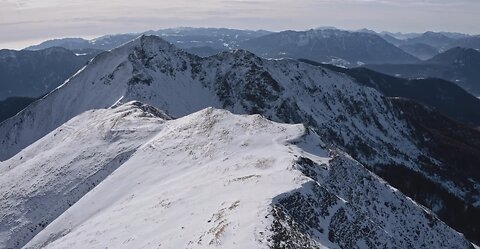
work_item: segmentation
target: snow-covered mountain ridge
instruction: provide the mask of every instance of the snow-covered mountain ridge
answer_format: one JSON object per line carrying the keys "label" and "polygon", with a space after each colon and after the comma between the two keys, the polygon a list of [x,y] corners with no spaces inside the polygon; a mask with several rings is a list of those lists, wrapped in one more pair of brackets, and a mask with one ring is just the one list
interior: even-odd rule
{"label": "snow-covered mountain ridge", "polygon": [[121,106],[112,111],[92,110],[83,115],[86,119],[80,117],[74,118],[64,125],[23,151],[15,157],[8,161],[0,163],[0,185],[1,193],[0,205],[2,212],[0,222],[0,248],[14,248],[24,245],[30,237],[37,233],[116,169],[124,161],[143,143],[162,127],[163,119],[155,119],[151,117],[167,117],[158,112],[151,112],[143,111],[140,106]]}
{"label": "snow-covered mountain ridge", "polygon": [[[123,46],[98,56],[86,67],[63,85],[13,118],[0,124],[0,160],[6,160],[72,118],[86,111],[138,100],[164,110],[171,117],[181,117],[208,107],[223,108],[239,114],[261,114],[270,120],[291,123],[304,123],[318,134],[329,148],[341,148],[371,170],[393,167],[405,170],[410,174],[419,174],[445,194],[453,196],[466,206],[477,205],[480,188],[476,174],[466,174],[468,178],[459,177],[455,174],[443,174],[447,171],[455,170],[454,166],[445,165],[427,149],[422,147],[412,127],[399,108],[377,91],[359,84],[349,77],[321,67],[317,67],[291,60],[265,60],[243,50],[222,53],[212,57],[202,58],[189,54],[154,36],[143,36]],[[443,199],[433,199],[429,204],[430,208],[436,207],[439,212],[446,212],[454,217],[461,214],[458,210],[450,209]]]}
{"label": "snow-covered mountain ridge", "polygon": [[[1,124],[2,146],[1,159],[6,159],[71,118],[87,110],[108,107],[120,101],[138,100],[160,108],[177,118],[210,106],[227,108],[237,113],[261,113],[274,120],[282,120],[288,122],[305,122],[317,126],[337,126],[337,138],[348,143],[353,139],[347,133],[354,130],[363,132],[366,139],[376,143],[385,143],[384,139],[396,140],[405,146],[397,148],[404,153],[417,153],[413,143],[403,138],[408,132],[407,125],[397,118],[386,98],[373,89],[361,87],[352,80],[342,75],[295,61],[287,60],[264,60],[246,51],[240,50],[222,53],[205,59],[191,55],[156,37],[149,36],[142,37],[117,49],[100,55],[61,87],[33,105],[16,117]],[[345,115],[348,112],[361,120],[347,119]],[[34,127],[35,134],[28,133]],[[376,115],[383,111],[387,115]],[[397,132],[386,131],[391,129]]]}
{"label": "snow-covered mountain ridge", "polygon": [[136,102],[130,102],[114,108],[88,111],[70,120],[10,159],[0,164],[2,207],[0,215],[10,219],[0,222],[0,246],[7,248],[16,248],[27,243],[26,248],[305,248],[455,248],[473,248],[463,237],[440,221],[431,213],[397,191],[343,152],[323,150],[319,145],[324,144],[314,132],[306,130],[304,126],[274,123],[258,115],[242,116],[232,114],[227,111],[208,108],[173,121],[159,110]]}

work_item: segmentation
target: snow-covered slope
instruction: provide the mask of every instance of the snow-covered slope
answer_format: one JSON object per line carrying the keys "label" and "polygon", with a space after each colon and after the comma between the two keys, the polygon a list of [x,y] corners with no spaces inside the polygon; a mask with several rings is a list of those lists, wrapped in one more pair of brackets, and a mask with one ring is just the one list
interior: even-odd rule
{"label": "snow-covered slope", "polygon": [[[0,124],[0,134],[1,140],[0,161],[10,157],[29,144],[43,136],[76,115],[91,109],[109,107],[128,95],[139,94],[139,84],[145,84],[138,74],[140,60],[137,56],[142,56],[141,52],[143,47],[157,50],[160,54],[158,59],[162,60],[167,56],[173,59],[176,54],[187,56],[184,52],[177,50],[169,44],[158,38],[150,37],[143,37],[114,50],[98,55],[89,65],[81,70],[63,85],[41,100],[32,104],[31,106],[15,117]],[[197,84],[186,85],[177,83],[162,70],[157,79],[159,84],[155,84],[156,90],[145,94],[144,98],[157,102],[171,103],[175,110],[165,109],[179,115],[184,115],[211,105],[211,94],[206,97],[199,95],[198,97],[194,95],[205,91],[201,85]],[[188,98],[181,98],[180,93],[191,94]],[[164,61],[166,66],[169,61]],[[182,60],[181,56],[178,61]],[[199,99],[201,103],[197,103]]]}
{"label": "snow-covered slope", "polygon": [[[333,72],[325,68],[313,66],[293,60],[265,60],[243,50],[222,53],[211,57],[202,58],[189,54],[154,36],[143,36],[123,46],[100,55],[62,86],[26,109],[18,115],[0,124],[0,160],[6,160],[75,116],[90,109],[107,108],[116,104],[136,100],[162,109],[171,117],[181,117],[211,106],[226,109],[239,114],[261,114],[271,120],[289,123],[303,123],[315,131],[330,148],[340,147],[370,169],[382,169],[388,166],[404,169],[411,175],[419,174],[443,192],[437,196],[452,195],[465,205],[477,204],[480,194],[480,185],[477,178],[465,179],[444,172],[452,166],[444,165],[426,149],[422,147],[402,113],[392,102],[374,89],[366,87],[343,74]],[[447,206],[443,199],[434,199],[430,203],[443,213],[453,217],[462,213]]]}
{"label": "snow-covered slope", "polygon": [[[89,109],[108,107],[119,101],[138,100],[160,108],[177,118],[210,106],[226,108],[237,113],[261,113],[272,119],[287,122],[305,122],[318,128],[325,126],[331,127],[335,137],[345,143],[355,142],[354,134],[362,134],[367,142],[382,144],[393,141],[397,146],[400,154],[416,154],[414,145],[406,139],[407,125],[396,117],[389,102],[379,93],[372,89],[360,86],[351,79],[343,75],[295,61],[286,60],[276,61],[261,59],[250,53],[242,50],[227,52],[208,58],[202,58],[191,55],[154,36],[144,36],[115,50],[102,54],[60,88],[34,104],[14,118],[0,124],[0,160],[5,160],[71,118]],[[380,146],[370,146],[374,150]],[[377,153],[383,153],[383,148]]]}
{"label": "snow-covered slope", "polygon": [[158,107],[176,118],[210,106],[230,109],[236,113],[260,113],[273,120],[294,123],[305,123],[318,129],[330,142],[356,150],[359,158],[375,163],[405,164],[412,169],[417,166],[411,161],[422,155],[409,136],[408,125],[400,119],[389,101],[382,95],[373,89],[362,87],[346,76],[299,62],[287,60],[264,60],[246,51],[240,50],[222,53],[214,57],[202,58],[184,52],[157,37],[151,36],[144,36],[119,48],[96,57],[89,65],[56,91],[34,104],[12,119],[0,124],[0,160],[5,160],[63,123],[84,111],[96,108],[106,108],[119,101],[138,100]]}
{"label": "snow-covered slope", "polygon": [[[76,117],[1,165],[0,181],[3,185],[1,189],[4,202],[0,211],[1,217],[9,217],[9,222],[1,222],[0,247],[20,247],[27,242],[26,248],[286,248],[470,248],[470,244],[459,234],[440,221],[432,214],[398,192],[345,154],[319,148],[323,143],[312,131],[306,132],[305,126],[274,123],[258,115],[238,116],[223,110],[208,108],[173,121],[154,108],[135,102],[131,102],[115,108],[87,112]],[[11,183],[11,178],[24,180]]]}
{"label": "snow-covered slope", "polygon": [[15,248],[25,244],[29,239],[57,217],[116,169],[156,132],[161,129],[163,120],[168,118],[153,109],[133,103],[111,110],[92,110],[68,122],[8,161],[0,163],[0,248]]}

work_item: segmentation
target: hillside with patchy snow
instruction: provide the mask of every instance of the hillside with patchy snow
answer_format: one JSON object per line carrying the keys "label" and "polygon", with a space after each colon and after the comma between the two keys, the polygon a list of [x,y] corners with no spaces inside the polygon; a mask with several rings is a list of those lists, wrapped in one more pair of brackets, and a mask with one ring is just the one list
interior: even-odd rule
{"label": "hillside with patchy snow", "polygon": [[[209,108],[173,121],[157,109],[134,101],[111,109],[89,111],[72,119],[10,159],[0,164],[0,177],[2,201],[1,217],[10,217],[0,222],[0,247],[5,248],[17,248],[26,244],[26,248],[283,248],[472,248],[471,244],[428,211],[403,195],[367,170],[360,164],[342,152],[322,149],[323,143],[313,131],[306,131],[304,126],[274,123],[258,115],[242,116],[232,114],[227,111]],[[23,181],[11,182],[20,177]]]}

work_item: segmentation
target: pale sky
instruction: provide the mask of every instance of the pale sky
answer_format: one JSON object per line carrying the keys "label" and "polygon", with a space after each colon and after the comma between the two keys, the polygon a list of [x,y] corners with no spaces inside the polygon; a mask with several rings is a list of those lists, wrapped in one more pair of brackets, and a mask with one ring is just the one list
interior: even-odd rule
{"label": "pale sky", "polygon": [[139,32],[164,28],[185,26],[194,27],[222,27],[244,29],[263,29],[277,31],[289,29],[302,30],[323,26],[334,26],[338,28],[353,30],[367,28],[379,31],[423,32],[428,30],[437,31],[454,31],[480,35],[480,0],[197,0],[193,1],[181,0],[111,0],[107,1],[91,0],[0,0],[0,48],[10,48],[19,49],[51,38],[74,37],[92,38],[100,35],[130,32]]}

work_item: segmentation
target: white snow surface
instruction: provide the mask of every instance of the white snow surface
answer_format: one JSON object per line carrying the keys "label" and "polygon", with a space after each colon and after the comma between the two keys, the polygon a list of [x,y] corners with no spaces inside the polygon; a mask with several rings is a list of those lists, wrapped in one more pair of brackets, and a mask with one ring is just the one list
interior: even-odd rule
{"label": "white snow surface", "polygon": [[142,36],[137,39],[98,56],[61,86],[14,117],[0,123],[0,161],[6,160],[75,116],[92,109],[105,108],[135,100],[160,108],[173,117],[181,117],[208,107],[222,108],[239,114],[260,113],[271,120],[288,123],[308,122],[309,126],[315,128],[326,141],[341,147],[368,148],[367,153],[358,153],[355,159],[369,165],[402,165],[423,174],[460,198],[469,198],[461,183],[454,183],[419,167],[417,158],[428,158],[433,162],[438,162],[425,151],[417,146],[408,124],[387,99],[374,89],[362,86],[345,75],[289,59],[279,60],[262,59],[246,51],[236,50],[205,58],[201,58],[187,53],[156,36]]}
{"label": "white snow surface", "polygon": [[92,110],[82,116],[73,119],[24,150],[10,160],[0,163],[0,248],[9,248],[16,245],[5,242],[14,238],[21,244],[58,216],[112,172],[142,144],[161,128],[162,120],[149,115],[138,109],[134,109],[127,106],[113,111],[99,110]]}
{"label": "white snow surface", "polygon": [[[307,242],[310,248],[343,248],[351,243],[365,249],[367,241],[379,247],[398,248],[422,248],[426,245],[432,245],[436,248],[469,248],[469,243],[460,235],[434,217],[431,213],[404,196],[347,156],[340,153],[332,157],[331,153],[321,148],[323,142],[312,132],[305,133],[305,127],[301,125],[275,123],[257,115],[235,115],[227,111],[209,108],[175,120],[153,108],[136,102],[130,102],[113,108],[88,111],[74,118],[0,165],[0,206],[0,248],[7,248],[80,248],[272,248],[276,231],[273,224],[282,224],[287,231],[305,236],[294,240]],[[310,230],[302,230],[272,214],[282,208],[293,217],[311,204],[306,202],[287,205],[281,201],[297,194],[319,201],[308,214],[316,220]],[[300,158],[307,158],[319,166],[313,166],[311,175],[304,174],[299,165]],[[329,231],[343,230],[347,233],[335,242],[328,240]],[[346,214],[346,220],[337,223],[340,214]],[[288,235],[283,243],[290,243]],[[307,222],[297,218],[296,223]],[[324,212],[325,207],[328,214],[316,215]]]}
{"label": "white snow surface", "polygon": [[[261,248],[262,239],[259,232],[267,230],[269,224],[265,217],[273,197],[297,187],[307,179],[292,168],[294,157],[286,141],[303,135],[303,125],[287,125],[275,124],[258,116],[234,116],[222,110],[207,109],[180,119],[169,122],[137,150],[135,154],[110,176],[37,236],[27,247],[41,247],[48,244],[48,248],[158,248],[199,248],[219,246],[223,248]],[[156,129],[154,124],[151,129]]]}

